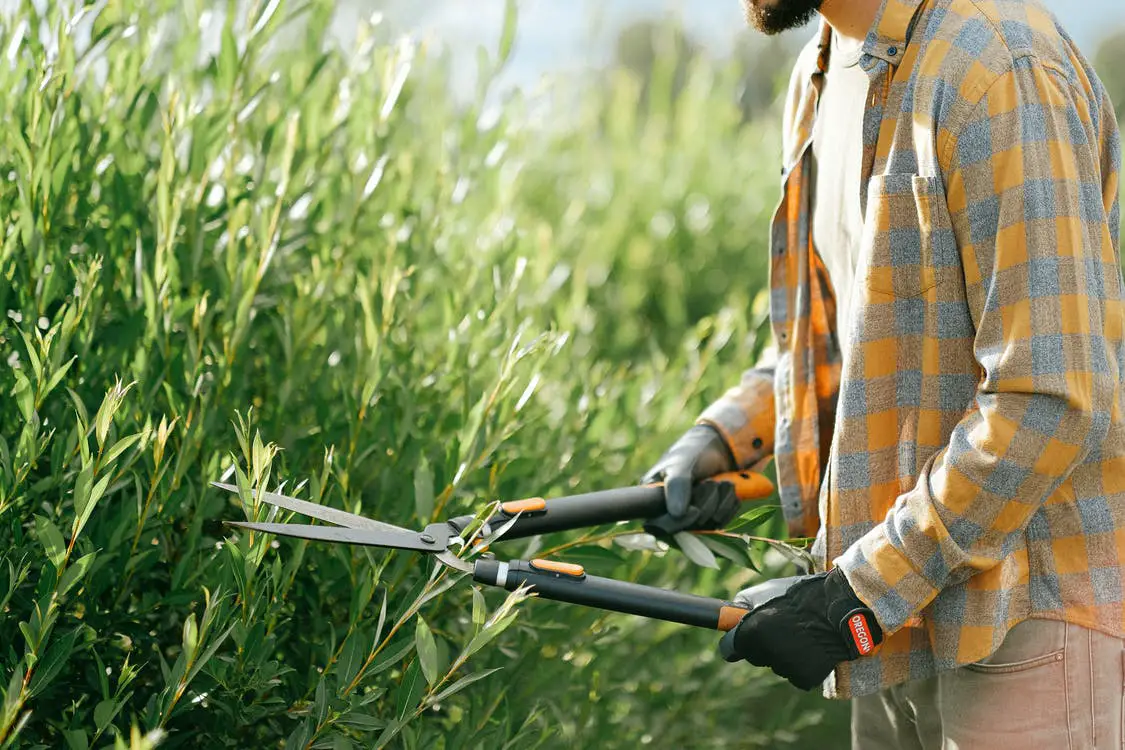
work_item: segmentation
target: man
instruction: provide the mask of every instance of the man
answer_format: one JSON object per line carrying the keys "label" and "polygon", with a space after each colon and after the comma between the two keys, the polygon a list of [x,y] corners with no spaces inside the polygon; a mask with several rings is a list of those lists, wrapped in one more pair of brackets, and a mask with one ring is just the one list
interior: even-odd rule
{"label": "man", "polygon": [[1091,68],[1039,0],[744,0],[749,21],[768,34],[800,26],[820,12],[822,29],[800,57],[791,81],[784,128],[783,197],[772,228],[770,287],[776,362],[749,370],[648,473],[665,481],[670,518],[692,517],[691,483],[706,476],[775,458],[781,502],[793,535],[814,535],[819,574],[798,577],[784,593],[751,588],[736,599],[754,608],[722,642],[727,657],[769,667],[805,690],[823,683],[826,696],[853,699],[852,741],[858,748],[1121,748],[1125,675],[1125,420],[1123,312],[1119,247],[1120,137],[1109,100]]}

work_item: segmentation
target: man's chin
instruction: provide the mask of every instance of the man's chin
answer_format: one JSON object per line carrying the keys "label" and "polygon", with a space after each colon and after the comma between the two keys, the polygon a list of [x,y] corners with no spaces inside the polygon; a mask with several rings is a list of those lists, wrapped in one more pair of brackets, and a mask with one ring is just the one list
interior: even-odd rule
{"label": "man's chin", "polygon": [[767,35],[774,35],[804,26],[814,18],[822,4],[823,0],[742,0],[745,15],[749,24]]}

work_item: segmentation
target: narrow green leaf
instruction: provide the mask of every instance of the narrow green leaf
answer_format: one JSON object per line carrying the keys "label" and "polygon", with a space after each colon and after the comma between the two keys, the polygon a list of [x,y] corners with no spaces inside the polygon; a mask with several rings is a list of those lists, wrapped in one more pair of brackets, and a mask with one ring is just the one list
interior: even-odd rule
{"label": "narrow green leaf", "polygon": [[182,630],[182,644],[184,652],[190,656],[194,654],[198,645],[198,628],[194,612],[185,619]]}
{"label": "narrow green leaf", "polygon": [[463,655],[467,658],[478,652],[510,626],[517,616],[518,612],[511,612],[491,622],[473,638],[465,649]]}
{"label": "narrow green leaf", "polygon": [[[77,515],[73,525],[73,536],[78,536],[84,528],[97,504],[103,495],[113,475],[107,473],[91,488],[87,491],[79,503],[78,490],[76,486],[75,508]],[[79,479],[89,470],[92,478],[92,465],[81,471]]]}
{"label": "narrow green leaf", "polygon": [[689,560],[703,567],[718,568],[718,564],[711,550],[695,535],[688,532],[679,532],[674,535],[674,540],[679,548]]}
{"label": "narrow green leaf", "polygon": [[233,89],[238,70],[238,54],[237,43],[233,28],[233,20],[229,14],[223,29],[217,66],[219,86],[224,93]]}
{"label": "narrow green leaf", "polygon": [[[75,408],[75,411],[79,419],[80,432],[84,434],[89,425],[89,414],[83,401],[79,395],[68,386],[66,389]],[[80,439],[84,436],[80,433]]]}
{"label": "narrow green leaf", "polygon": [[29,685],[29,696],[37,695],[52,682],[66,664],[71,656],[80,631],[76,627],[61,637],[56,638],[43,656],[38,662]]}
{"label": "narrow green leaf", "polygon": [[750,557],[748,545],[740,538],[709,534],[699,534],[697,538],[714,553],[744,567],[755,569],[753,562]]}
{"label": "narrow green leaf", "polygon": [[472,622],[476,628],[482,627],[486,619],[486,603],[483,595],[479,588],[473,586],[472,591],[473,608],[472,609]]}
{"label": "narrow green leaf", "polygon": [[301,721],[286,740],[284,747],[289,748],[306,748],[314,732],[314,728],[311,720]]}
{"label": "narrow green leaf", "polygon": [[815,568],[815,561],[812,556],[808,551],[795,546],[780,540],[767,540],[766,544],[800,567],[803,572],[812,572]]}
{"label": "narrow green leaf", "polygon": [[[79,473],[76,480],[73,497],[73,501],[76,513],[76,517],[81,515],[89,503],[90,493],[92,487],[94,474],[94,466],[91,464],[84,467]],[[75,523],[75,528],[77,528],[77,517]]]}
{"label": "narrow green leaf", "polygon": [[516,0],[507,0],[498,53],[498,58],[496,66],[497,71],[504,66],[510,57],[518,27],[518,8]]}
{"label": "narrow green leaf", "polygon": [[313,715],[317,726],[322,726],[328,712],[328,692],[326,679],[322,676],[318,682],[314,693],[313,710]]}
{"label": "narrow green leaf", "polygon": [[25,348],[37,383],[42,382],[42,364],[32,340],[30,336],[21,327],[18,331],[25,344]]}
{"label": "narrow green leaf", "polygon": [[366,732],[376,731],[382,729],[386,726],[387,722],[376,717],[355,712],[350,712],[339,718],[337,723]]}
{"label": "narrow green leaf", "polygon": [[608,575],[613,570],[626,561],[626,555],[617,547],[603,547],[599,545],[588,544],[574,547],[565,551],[566,560],[579,563],[589,568],[596,574]]}
{"label": "narrow green leaf", "polygon": [[89,746],[89,741],[88,736],[85,730],[81,728],[77,729],[64,730],[62,733],[67,744],[68,750],[88,750]]}
{"label": "narrow green leaf", "polygon": [[435,496],[434,491],[434,476],[427,460],[424,455],[415,470],[413,481],[415,500],[415,511],[418,518],[424,521],[428,520],[433,513]]}
{"label": "narrow green leaf", "polygon": [[367,677],[374,676],[395,665],[399,664],[406,655],[416,647],[413,641],[407,640],[393,650],[380,656],[365,673]]}
{"label": "narrow green leaf", "polygon": [[43,390],[43,397],[53,391],[66,375],[77,358],[76,355],[66,362],[60,367],[54,371]]}
{"label": "narrow green leaf", "polygon": [[16,381],[12,391],[12,396],[15,398],[17,406],[25,422],[30,421],[34,410],[34,391],[29,381],[21,370],[11,370]]}
{"label": "narrow green leaf", "polygon": [[384,747],[401,732],[406,723],[406,720],[400,719],[388,725],[384,731],[375,742],[374,746],[374,750],[380,750]]}
{"label": "narrow green leaf", "polygon": [[381,606],[379,617],[377,622],[375,634],[372,640],[376,643],[381,642],[383,631],[385,625],[387,612],[387,591],[384,589],[384,595]]}
{"label": "narrow green leaf", "polygon": [[422,693],[425,687],[425,679],[421,672],[419,660],[415,659],[407,670],[398,691],[398,700],[396,708],[396,716],[401,719],[417,706]]}
{"label": "narrow green leaf", "polygon": [[35,520],[37,534],[48,558],[57,570],[61,569],[66,552],[66,544],[60,531],[53,521],[44,516],[36,515]]}
{"label": "narrow green leaf", "polygon": [[11,676],[7,688],[4,692],[4,709],[3,714],[7,714],[10,707],[15,705],[19,699],[22,685],[23,675],[22,670],[13,667]]}
{"label": "narrow green leaf", "polygon": [[213,640],[207,649],[196,661],[187,677],[187,683],[193,681],[198,674],[215,654],[226,640],[235,625],[231,625],[226,630]]}
{"label": "narrow green leaf", "polygon": [[83,579],[93,563],[97,555],[96,551],[87,554],[69,564],[64,573],[59,585],[59,595],[63,596],[79,582]]}
{"label": "narrow green leaf", "polygon": [[474,683],[489,676],[503,668],[497,667],[473,673],[461,678],[429,700],[430,705],[435,705],[457,693]]}
{"label": "narrow green leaf", "polygon": [[122,439],[118,441],[107,451],[103,460],[103,465],[109,464],[131,447],[144,436],[144,432],[139,432]]}
{"label": "narrow green leaf", "polygon": [[94,709],[94,714],[95,726],[99,732],[103,731],[116,714],[119,708],[114,700],[110,699],[106,699],[99,702]]}
{"label": "narrow green leaf", "polygon": [[354,627],[363,615],[366,608],[372,599],[376,580],[374,576],[365,576],[358,587],[354,588],[351,602],[349,623]]}
{"label": "narrow green leaf", "polygon": [[727,529],[729,531],[746,530],[763,524],[775,515],[780,506],[776,505],[759,505],[740,515]]}
{"label": "narrow green leaf", "polygon": [[364,634],[360,632],[354,632],[345,643],[337,666],[338,680],[341,686],[346,686],[351,684],[364,660],[368,641]]}
{"label": "narrow green leaf", "polygon": [[280,0],[269,0],[265,8],[262,9],[258,17],[255,21],[249,33],[249,38],[254,38],[267,27],[274,16],[280,5]]}
{"label": "narrow green leaf", "polygon": [[431,631],[423,618],[419,616],[416,621],[415,638],[415,643],[421,668],[428,684],[432,686],[438,677],[437,656],[436,644]]}

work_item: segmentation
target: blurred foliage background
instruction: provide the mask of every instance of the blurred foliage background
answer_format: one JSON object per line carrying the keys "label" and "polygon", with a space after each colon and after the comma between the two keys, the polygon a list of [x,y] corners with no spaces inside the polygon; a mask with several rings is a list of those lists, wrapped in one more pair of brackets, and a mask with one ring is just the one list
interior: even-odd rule
{"label": "blurred foliage background", "polygon": [[[0,82],[9,97],[0,128],[0,311],[0,727],[0,748],[188,747],[621,748],[846,747],[846,706],[797,693],[759,670],[719,662],[715,634],[473,589],[409,555],[233,535],[221,522],[264,514],[247,493],[230,497],[208,488],[212,479],[274,489],[411,527],[526,495],[556,495],[630,484],[765,345],[765,226],[777,196],[777,95],[788,73],[789,47],[756,46],[716,59],[673,23],[627,28],[595,83],[542,98],[495,87],[512,50],[519,17],[510,3],[495,46],[478,52],[471,91],[450,92],[458,61],[373,19],[356,23],[347,47],[331,41],[332,2],[120,2],[13,2],[3,9]],[[721,559],[717,569],[695,567],[675,550],[623,548],[616,527],[499,546],[504,557],[548,556],[581,562],[596,573],[720,597],[786,568],[758,545],[751,549],[752,570]],[[1117,87],[1122,70],[1111,43],[1098,59]],[[783,533],[775,517],[759,533]]]}

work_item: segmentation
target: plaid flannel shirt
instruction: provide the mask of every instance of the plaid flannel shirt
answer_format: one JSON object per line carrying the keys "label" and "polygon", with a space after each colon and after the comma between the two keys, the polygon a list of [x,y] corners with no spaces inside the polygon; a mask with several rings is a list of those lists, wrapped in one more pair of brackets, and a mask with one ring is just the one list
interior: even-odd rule
{"label": "plaid flannel shirt", "polygon": [[[1110,102],[1093,71],[1038,0],[885,0],[860,60],[871,81],[864,123],[864,233],[851,310],[837,310],[825,267],[812,244],[808,147],[829,50],[827,28],[805,49],[794,71],[785,119],[783,196],[772,227],[770,288],[776,362],[750,371],[699,419],[720,429],[743,467],[775,458],[781,502],[793,534],[817,535],[814,554],[820,566],[838,565],[889,635],[875,655],[839,666],[824,688],[829,697],[855,697],[982,659],[995,651],[1011,627],[1026,618],[1054,618],[1125,637],[1125,421],[1121,380],[1125,365],[1119,238],[1120,137]],[[853,315],[851,339],[841,348],[834,335],[837,315]]]}

